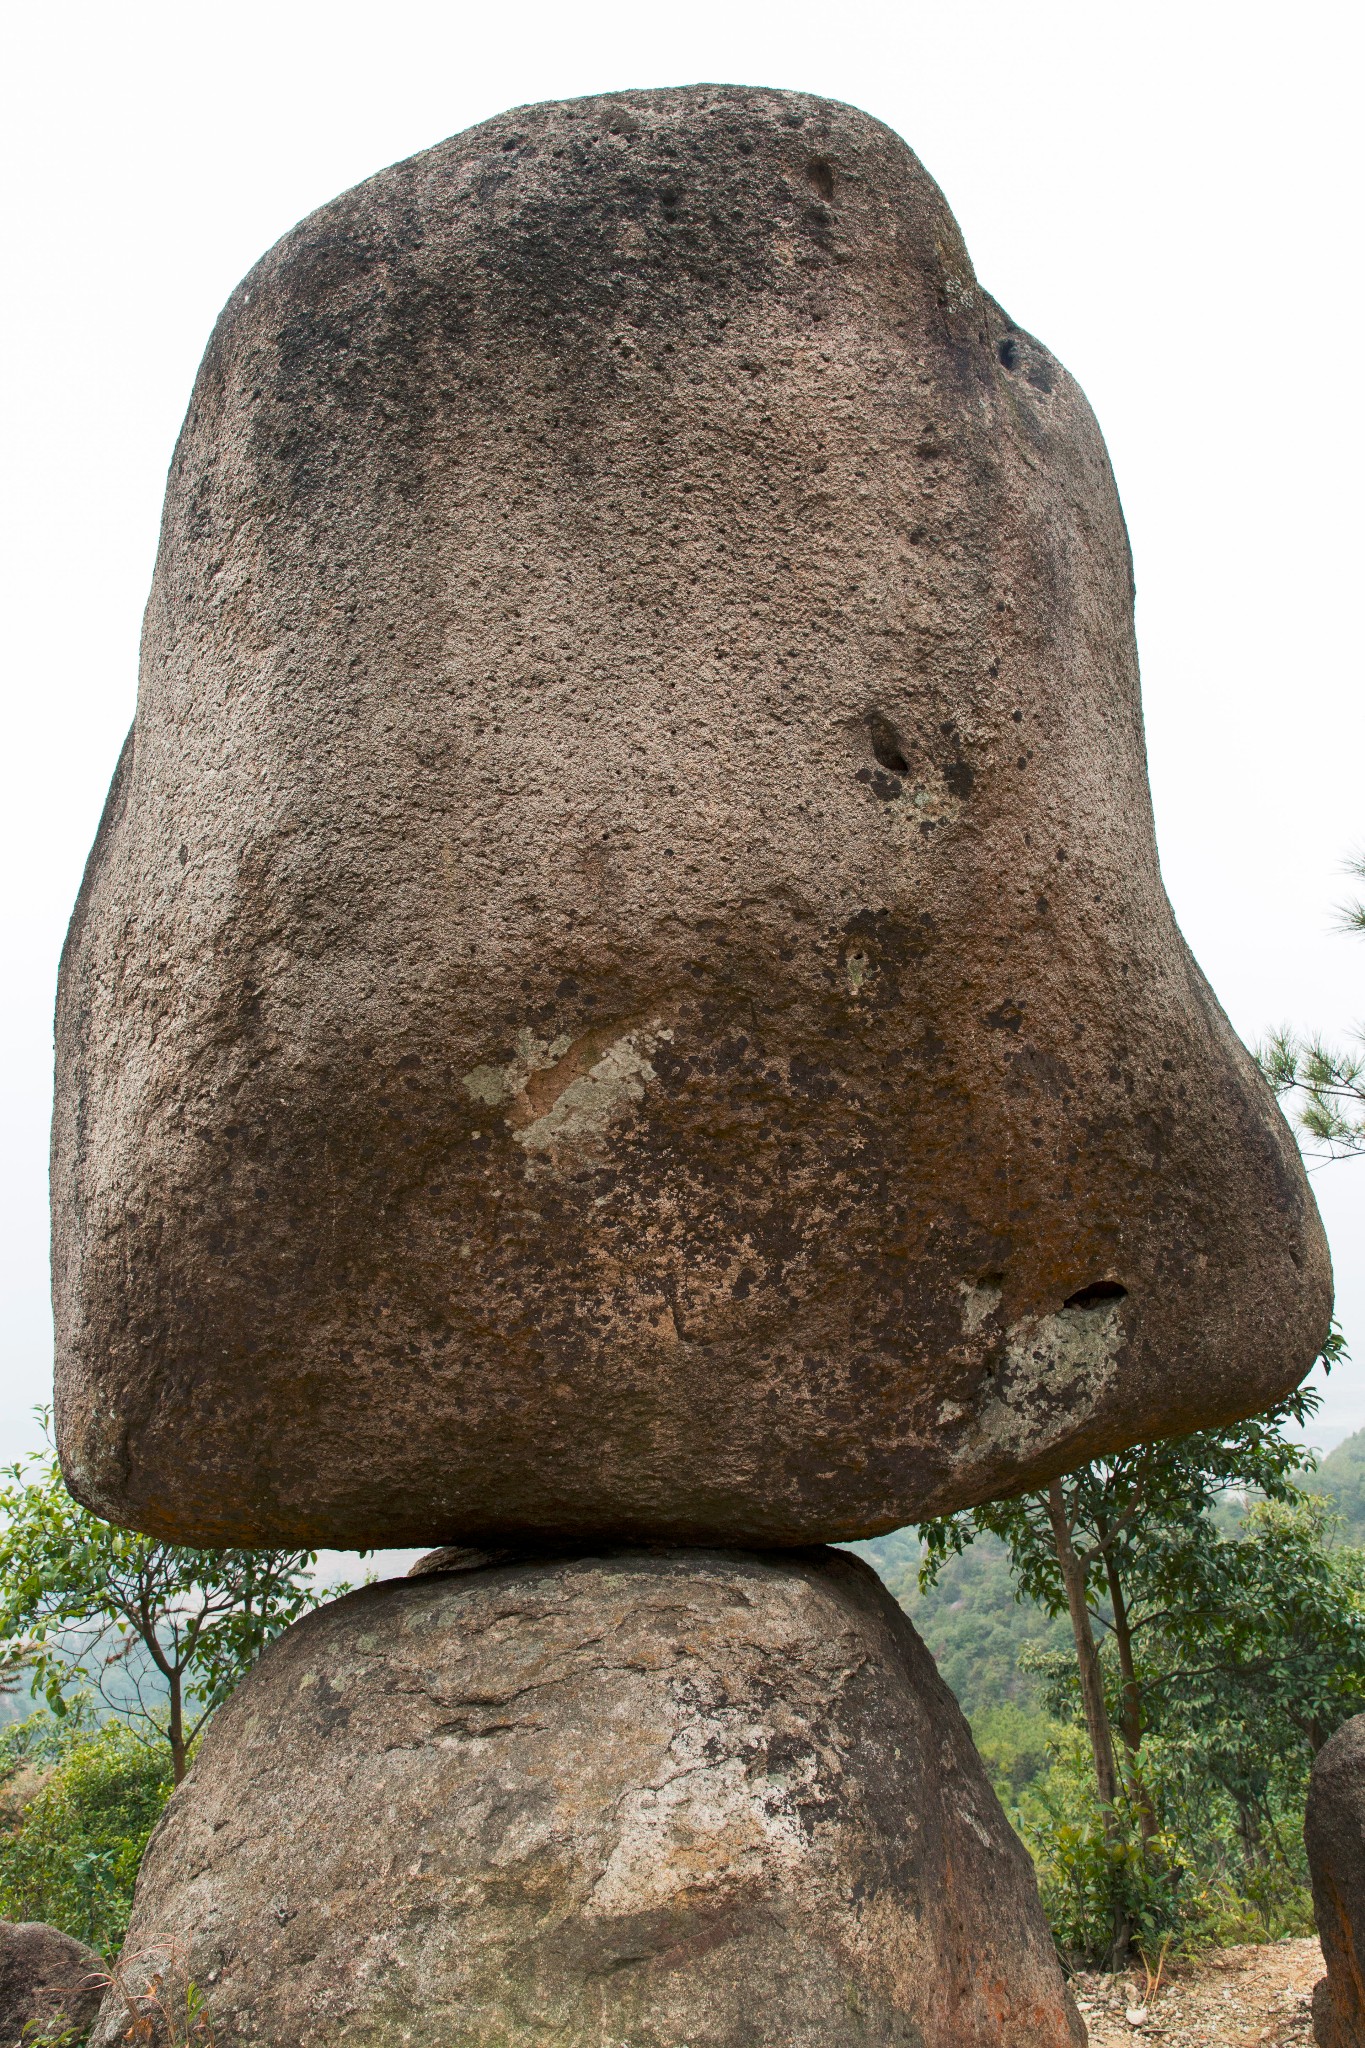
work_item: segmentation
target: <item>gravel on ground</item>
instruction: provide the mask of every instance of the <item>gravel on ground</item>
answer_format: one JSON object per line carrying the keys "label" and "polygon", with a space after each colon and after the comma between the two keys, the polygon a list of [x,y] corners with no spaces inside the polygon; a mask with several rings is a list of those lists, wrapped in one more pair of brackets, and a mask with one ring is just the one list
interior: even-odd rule
{"label": "gravel on ground", "polygon": [[1119,2048],[1119,2044],[1158,2040],[1170,2048],[1312,2048],[1311,2006],[1312,1988],[1323,1972],[1322,1953],[1316,1937],[1211,1951],[1194,1961],[1166,1966],[1156,1989],[1152,1989],[1143,1970],[1118,1975],[1082,1974],[1072,1984],[1093,2048]]}

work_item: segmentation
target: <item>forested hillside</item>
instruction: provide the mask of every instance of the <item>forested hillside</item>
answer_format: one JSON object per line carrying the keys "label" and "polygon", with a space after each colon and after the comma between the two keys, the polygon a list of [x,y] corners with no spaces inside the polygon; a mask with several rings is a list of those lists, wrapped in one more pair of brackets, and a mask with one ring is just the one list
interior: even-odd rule
{"label": "forested hillside", "polygon": [[936,1584],[923,1591],[917,1584],[921,1544],[914,1530],[903,1530],[886,1537],[849,1546],[873,1566],[912,1619],[971,1723],[973,1734],[999,1792],[1009,1801],[1050,1767],[1050,1748],[1062,1731],[1043,1705],[1037,1678],[1018,1666],[1025,1647],[1066,1652],[1070,1639],[1066,1617],[1051,1618],[1031,1599],[1017,1599],[1005,1545],[986,1535],[944,1566]]}
{"label": "forested hillside", "polygon": [[[949,1559],[933,1587],[921,1592],[917,1581],[921,1544],[912,1528],[885,1537],[847,1546],[870,1562],[911,1618],[974,1727],[1004,1705],[1040,1712],[1038,1680],[1017,1668],[1019,1655],[1027,1644],[1065,1652],[1071,1637],[1065,1617],[1049,1618],[1032,1600],[1018,1600],[1004,1544],[998,1538],[982,1535],[962,1556]],[[1365,1429],[1341,1442],[1314,1473],[1300,1475],[1303,1488],[1327,1498],[1342,1521],[1334,1540],[1365,1549]],[[1234,1527],[1243,1511],[1230,1503],[1225,1520]]]}
{"label": "forested hillside", "polygon": [[1324,1461],[1317,1473],[1304,1480],[1307,1490],[1321,1493],[1331,1499],[1342,1520],[1339,1541],[1365,1548],[1365,1429],[1344,1440]]}
{"label": "forested hillside", "polygon": [[1032,1601],[1017,1599],[1005,1547],[997,1538],[983,1537],[944,1567],[937,1585],[921,1592],[917,1579],[921,1543],[913,1530],[903,1530],[887,1537],[850,1546],[872,1564],[914,1623],[972,1723],[1003,1704],[1033,1705],[1036,1697],[1036,1682],[1018,1669],[1018,1656],[1027,1643],[1065,1650],[1071,1641],[1065,1617],[1052,1620]]}

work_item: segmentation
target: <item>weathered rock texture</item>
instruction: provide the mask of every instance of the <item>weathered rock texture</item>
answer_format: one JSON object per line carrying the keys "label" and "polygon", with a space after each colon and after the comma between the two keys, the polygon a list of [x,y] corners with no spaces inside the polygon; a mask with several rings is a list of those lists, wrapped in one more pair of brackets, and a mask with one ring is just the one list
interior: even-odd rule
{"label": "weathered rock texture", "polygon": [[[419,2048],[749,2048],[757,2040],[797,2048],[1056,2048],[1085,2041],[1038,1904],[1031,1867],[990,1789],[959,1711],[905,1617],[858,1559],[823,1551],[784,1558],[697,1551],[606,1554],[382,1583],[317,1612],[280,1638],[211,1725],[202,1753],[152,1839],[138,1884],[129,1948],[175,1933],[187,1975],[210,1992],[218,2047],[322,2048],[404,2042]],[[93,2042],[116,2042],[123,2009],[110,2000]]]}
{"label": "weathered rock texture", "polygon": [[701,87],[520,109],[380,174],[288,234],[233,295],[209,346],[171,474],[136,717],[73,921],[60,992],[54,1177],[59,1436],[70,1485],[101,1513],[183,1541],[365,1544],[492,1540],[514,1530],[783,1544],[873,1532],[1052,1473],[1102,1449],[1258,1409],[1303,1375],[1327,1326],[1328,1258],[1294,1144],[1181,941],[1159,879],[1146,781],[1125,530],[1098,427],[1067,372],[981,291],[945,202],[901,140],[858,111],[796,94]]}
{"label": "weathered rock texture", "polygon": [[1311,1773],[1305,1832],[1317,1926],[1328,1974],[1316,1987],[1313,2005],[1314,2032],[1319,2048],[1361,2048],[1365,2041],[1365,1714],[1347,1721],[1318,1753]]}
{"label": "weathered rock texture", "polygon": [[0,2048],[17,2048],[17,2044],[45,2030],[59,2034],[64,2028],[87,2029],[98,2014],[103,1996],[104,1962],[97,1953],[78,1940],[45,1923],[0,1920]]}

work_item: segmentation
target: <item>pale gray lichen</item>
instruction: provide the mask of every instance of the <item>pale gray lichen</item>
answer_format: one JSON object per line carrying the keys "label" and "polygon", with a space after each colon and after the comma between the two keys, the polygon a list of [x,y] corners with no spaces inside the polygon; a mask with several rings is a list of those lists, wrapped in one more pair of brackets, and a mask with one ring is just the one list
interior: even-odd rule
{"label": "pale gray lichen", "polygon": [[1109,1300],[1090,1306],[1066,1306],[1053,1313],[1022,1318],[1007,1332],[1001,1368],[990,1383],[987,1398],[978,1414],[977,1429],[981,1437],[1009,1444],[1017,1455],[1036,1458],[1052,1441],[1065,1438],[1077,1413],[1093,1412],[1114,1379],[1126,1336],[1121,1301]]}
{"label": "pale gray lichen", "polygon": [[[547,1157],[563,1149],[579,1154],[599,1149],[610,1127],[644,1098],[645,1084],[658,1078],[649,1058],[660,1043],[671,1040],[673,1033],[657,1017],[649,1025],[629,1029],[602,1048],[585,1068],[582,1063],[591,1056],[593,1040],[589,1033],[576,1040],[566,1033],[547,1041],[525,1029],[518,1034],[512,1059],[504,1064],[481,1064],[461,1079],[465,1091],[476,1103],[509,1108],[514,1140],[529,1155]],[[549,1077],[534,1090],[528,1086],[534,1074]],[[563,1065],[562,1086],[553,1071]]]}
{"label": "pale gray lichen", "polygon": [[1003,1286],[999,1280],[984,1279],[976,1281],[962,1281],[959,1290],[963,1299],[962,1317],[964,1333],[970,1336],[975,1335],[982,1325],[1000,1306],[1003,1294]]}
{"label": "pale gray lichen", "polygon": [[569,1050],[573,1042],[569,1034],[562,1034],[551,1040],[543,1040],[524,1028],[516,1037],[513,1059],[505,1065],[481,1064],[462,1078],[462,1085],[473,1100],[495,1107],[505,1104],[524,1091],[531,1073],[553,1067]]}
{"label": "pale gray lichen", "polygon": [[657,1078],[649,1057],[660,1043],[673,1035],[656,1021],[651,1027],[626,1033],[612,1043],[586,1072],[571,1080],[542,1114],[515,1134],[515,1141],[531,1154],[547,1154],[561,1146],[577,1151],[596,1149],[612,1123],[644,1097],[646,1083]]}

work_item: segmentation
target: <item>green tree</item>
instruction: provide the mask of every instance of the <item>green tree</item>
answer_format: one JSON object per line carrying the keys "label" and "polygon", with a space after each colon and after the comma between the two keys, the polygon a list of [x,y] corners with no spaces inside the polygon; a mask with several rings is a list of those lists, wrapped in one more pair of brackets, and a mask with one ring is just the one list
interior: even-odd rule
{"label": "green tree", "polygon": [[[1302,1425],[1317,1407],[1317,1395],[1302,1387],[1262,1416],[1179,1438],[1141,1444],[1057,1478],[1047,1488],[999,1500],[923,1525],[922,1582],[931,1585],[947,1559],[986,1532],[1001,1539],[1008,1550],[1018,1592],[1070,1621],[1081,1704],[1100,1804],[1114,1812],[1121,1788],[1113,1722],[1121,1738],[1128,1793],[1141,1813],[1147,1813],[1138,1761],[1146,1722],[1136,1643],[1188,1598],[1183,1573],[1211,1530],[1211,1512],[1230,1488],[1251,1489],[1277,1500],[1295,1496],[1294,1475],[1303,1469],[1305,1452],[1283,1434],[1288,1423]],[[1117,1712],[1111,1721],[1099,1645],[1104,1637],[1111,1639],[1120,1679]],[[1339,1337],[1328,1348],[1339,1356]]]}
{"label": "green tree", "polygon": [[[1365,1706],[1365,1554],[1335,1542],[1336,1523],[1329,1502],[1304,1494],[1254,1503],[1240,1516],[1222,1511],[1172,1542],[1187,1553],[1164,1560],[1163,1575],[1181,1594],[1142,1637],[1138,1664],[1145,1721],[1141,1790],[1154,1826],[1144,1832],[1128,1786],[1120,1796],[1116,1817],[1132,1824],[1105,1829],[1091,1780],[1089,1811],[1077,1777],[1075,1753],[1065,1751],[1019,1823],[1039,1861],[1058,1927],[1079,1952],[1095,1952],[1099,1912],[1105,1897],[1148,1937],[1252,1913],[1269,1934],[1301,1931],[1310,1923],[1301,1824],[1312,1755],[1342,1721]],[[1063,1722],[1081,1720],[1075,1659],[1041,1650],[1024,1660],[1040,1683],[1045,1706]],[[1121,1681],[1111,1637],[1101,1653],[1111,1714],[1117,1719]]]}
{"label": "green tree", "polygon": [[151,1746],[119,1722],[96,1727],[74,1713],[58,1724],[42,1713],[8,1730],[0,1751],[0,1778],[27,1769],[38,1781],[13,1823],[0,1832],[0,1913],[13,1920],[39,1920],[58,1926],[108,1956],[116,1953],[126,1931],[135,1880],[146,1841],[171,1791],[170,1759],[163,1745]]}
{"label": "green tree", "polygon": [[316,1560],[313,1552],[189,1548],[171,1545],[107,1524],[71,1498],[50,1449],[32,1460],[4,1468],[0,1502],[0,1637],[11,1662],[21,1658],[32,1670],[54,1713],[65,1713],[72,1689],[92,1684],[107,1707],[126,1722],[169,1743],[174,1783],[184,1777],[190,1745],[203,1722],[275,1636],[319,1600],[308,1575]]}
{"label": "green tree", "polygon": [[1202,1766],[1236,1801],[1248,1850],[1254,1857],[1267,1786],[1278,1764],[1287,1764],[1305,1779],[1312,1758],[1344,1720],[1365,1708],[1365,1552],[1331,1543],[1336,1520],[1327,1501],[1319,1496],[1299,1494],[1254,1504],[1233,1536],[1200,1530],[1172,1569],[1183,1596],[1162,1618],[1145,1689],[1150,1724],[1164,1734],[1196,1741]]}
{"label": "green tree", "polygon": [[[1286,1105],[1308,1152],[1326,1160],[1365,1154],[1365,1033],[1356,1031],[1353,1044],[1345,1049],[1334,1048],[1319,1033],[1302,1036],[1283,1026],[1258,1047],[1255,1055],[1266,1079]],[[1340,925],[1346,931],[1365,935],[1365,902],[1356,899],[1341,908]],[[1365,855],[1348,862],[1348,871],[1365,881]]]}

